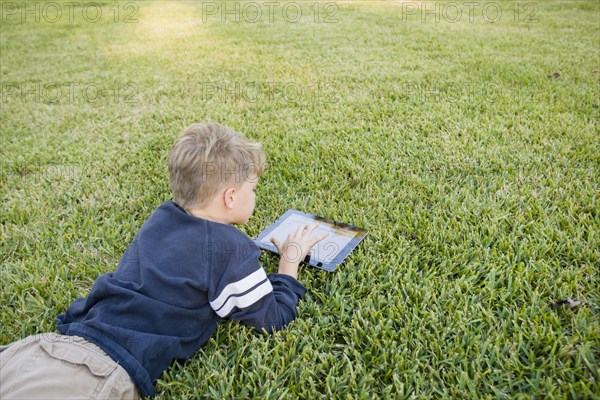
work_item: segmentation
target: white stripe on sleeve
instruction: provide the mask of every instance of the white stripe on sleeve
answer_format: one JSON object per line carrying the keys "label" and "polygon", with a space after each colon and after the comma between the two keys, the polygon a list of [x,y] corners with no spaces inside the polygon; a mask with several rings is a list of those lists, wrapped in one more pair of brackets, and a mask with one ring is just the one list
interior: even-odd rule
{"label": "white stripe on sleeve", "polygon": [[216,299],[210,302],[211,306],[215,311],[221,309],[231,296],[238,296],[246,292],[265,280],[267,280],[266,274],[263,268],[259,268],[258,270],[251,274],[236,282],[231,283],[227,285]]}
{"label": "white stripe on sleeve", "polygon": [[223,318],[227,316],[231,311],[235,307],[242,309],[250,306],[255,303],[259,300],[273,291],[273,289],[270,281],[268,279],[251,291],[241,296],[234,296],[230,297],[225,303],[221,309],[215,310],[218,315]]}

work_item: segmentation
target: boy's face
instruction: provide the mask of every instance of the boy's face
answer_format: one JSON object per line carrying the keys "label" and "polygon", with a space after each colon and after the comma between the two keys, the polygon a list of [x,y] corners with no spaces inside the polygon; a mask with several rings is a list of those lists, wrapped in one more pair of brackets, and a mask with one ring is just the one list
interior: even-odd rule
{"label": "boy's face", "polygon": [[235,202],[236,204],[233,215],[233,223],[243,225],[247,223],[252,214],[255,207],[256,199],[256,195],[255,191],[259,178],[254,175],[244,182],[237,192],[237,194]]}

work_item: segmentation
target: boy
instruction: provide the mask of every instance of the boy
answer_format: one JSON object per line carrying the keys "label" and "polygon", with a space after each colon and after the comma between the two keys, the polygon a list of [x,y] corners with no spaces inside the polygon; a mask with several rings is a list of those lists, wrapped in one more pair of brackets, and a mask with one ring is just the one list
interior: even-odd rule
{"label": "boy", "polygon": [[278,273],[267,276],[258,261],[260,251],[251,239],[231,225],[246,224],[255,207],[255,189],[264,167],[264,155],[260,145],[221,125],[191,125],[175,143],[168,156],[170,186],[175,198],[160,205],[143,225],[124,254],[115,272],[102,275],[95,282],[87,298],[76,299],[66,312],[57,317],[57,328],[62,334],[35,335],[2,348],[0,355],[0,398],[61,398],[135,398],[154,395],[154,382],[173,360],[190,358],[215,331],[220,320],[227,317],[261,330],[281,329],[296,317],[296,306],[307,290],[297,279],[298,266],[314,245],[326,236],[310,237],[316,226],[302,226],[282,244],[272,239],[281,256]]}

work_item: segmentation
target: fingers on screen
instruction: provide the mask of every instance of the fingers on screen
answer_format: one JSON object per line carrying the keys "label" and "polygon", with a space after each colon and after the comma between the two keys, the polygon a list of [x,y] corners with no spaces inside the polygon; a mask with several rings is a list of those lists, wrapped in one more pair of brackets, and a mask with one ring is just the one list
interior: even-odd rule
{"label": "fingers on screen", "polygon": [[330,234],[327,232],[325,232],[320,235],[312,240],[312,245],[316,244],[317,243],[326,238]]}
{"label": "fingers on screen", "polygon": [[296,234],[297,235],[302,235],[306,229],[308,227],[304,224],[300,224],[297,229]]}
{"label": "fingers on screen", "polygon": [[270,240],[277,249],[279,251],[280,242],[274,237],[271,237]]}
{"label": "fingers on screen", "polygon": [[321,224],[317,222],[311,225],[306,228],[306,233],[310,235],[310,234]]}

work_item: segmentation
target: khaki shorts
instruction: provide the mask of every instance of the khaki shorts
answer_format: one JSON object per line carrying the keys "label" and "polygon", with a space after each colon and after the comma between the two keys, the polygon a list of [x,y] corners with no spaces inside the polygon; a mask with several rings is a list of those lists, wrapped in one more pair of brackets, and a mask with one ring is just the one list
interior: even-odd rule
{"label": "khaki shorts", "polygon": [[139,392],[126,371],[97,346],[80,337],[59,335],[52,332],[28,337],[5,346],[0,347],[0,400],[23,399],[96,399],[100,400],[119,399],[139,399]]}

